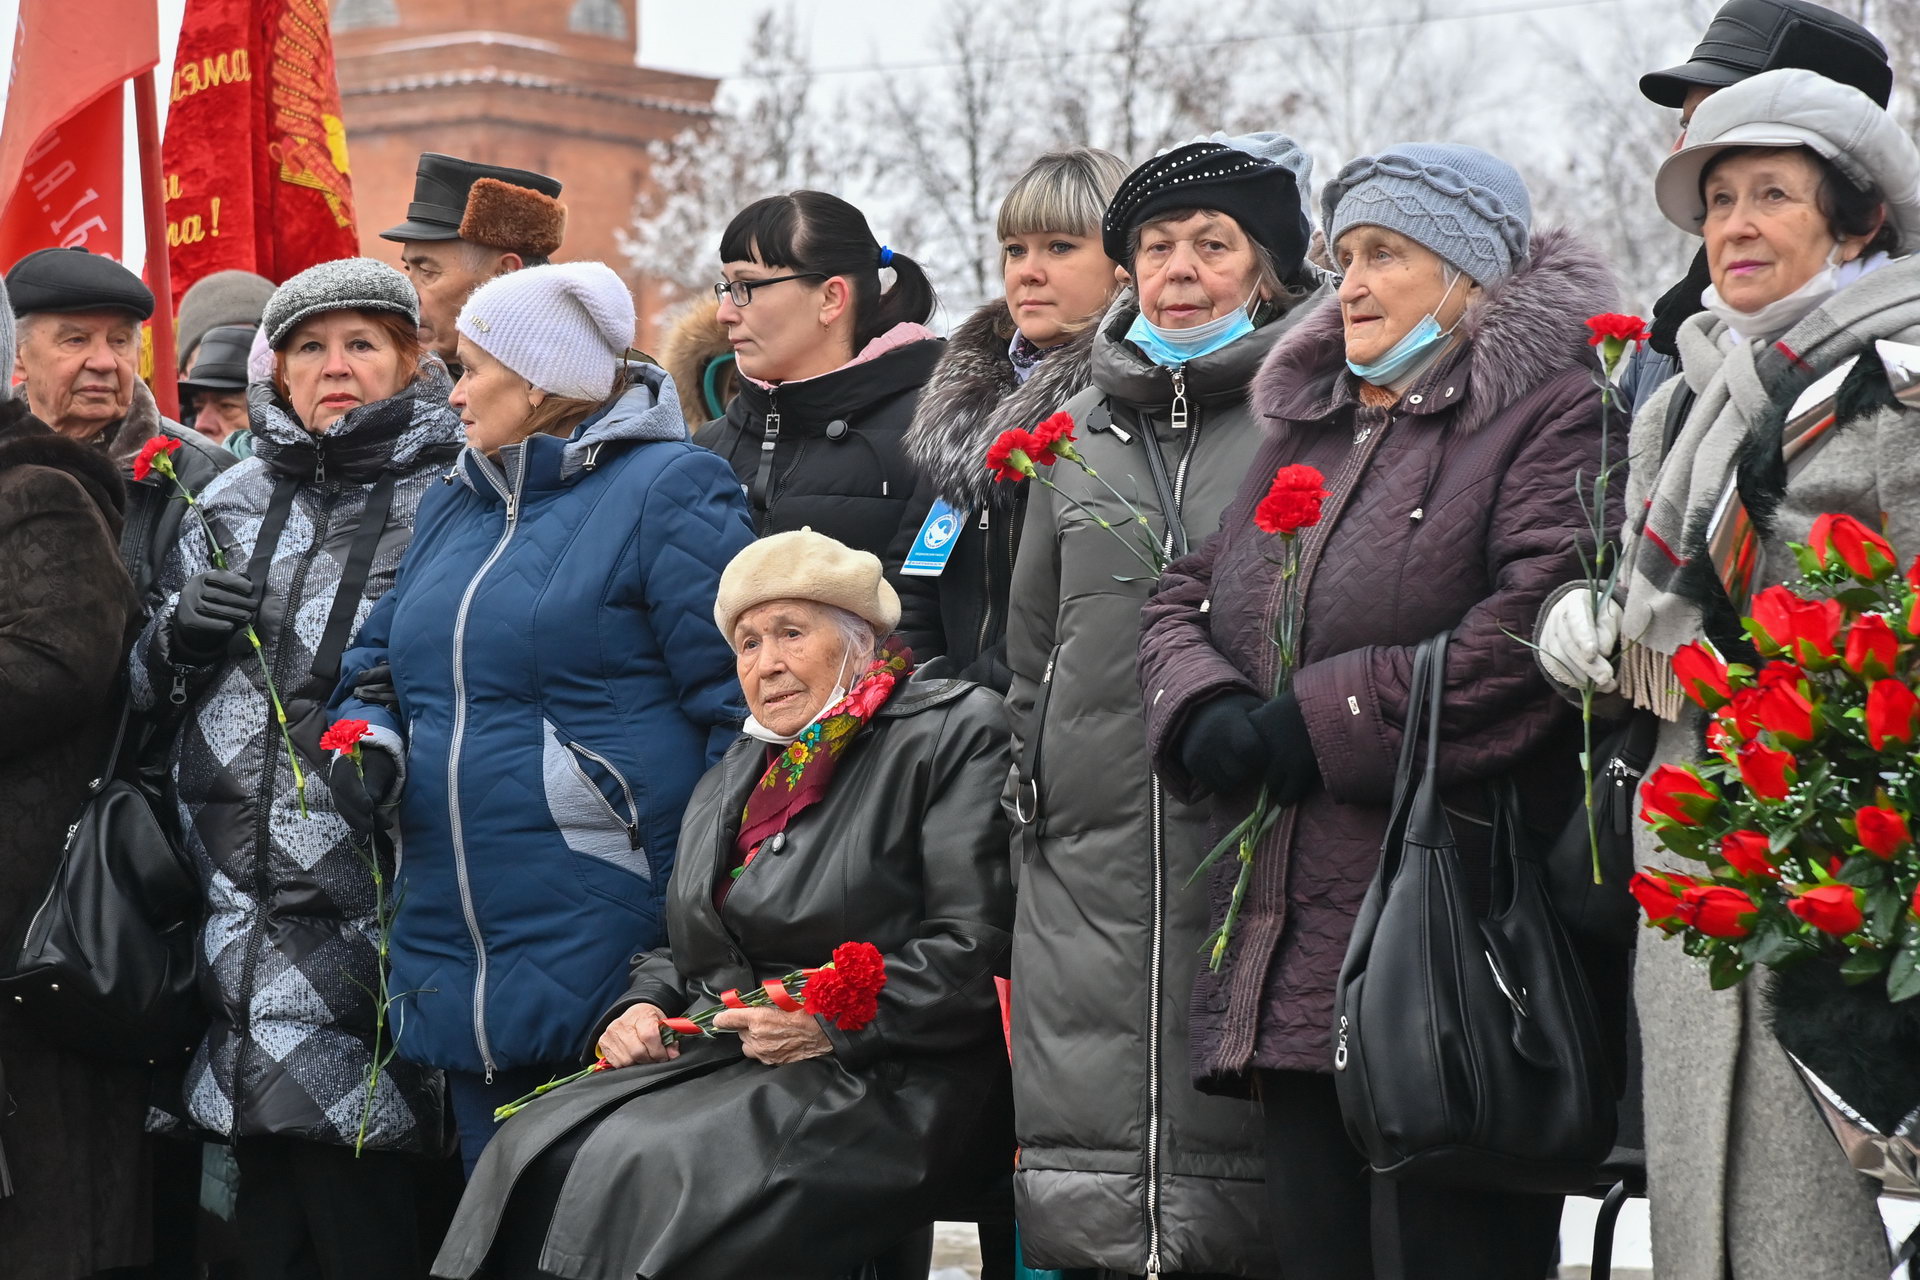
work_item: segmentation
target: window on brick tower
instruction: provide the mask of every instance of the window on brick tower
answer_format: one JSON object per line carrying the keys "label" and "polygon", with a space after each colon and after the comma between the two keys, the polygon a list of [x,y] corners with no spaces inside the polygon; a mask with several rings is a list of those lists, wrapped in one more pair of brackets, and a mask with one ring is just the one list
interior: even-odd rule
{"label": "window on brick tower", "polygon": [[332,9],[331,25],[334,30],[339,31],[369,27],[397,25],[399,20],[394,0],[337,0]]}
{"label": "window on brick tower", "polygon": [[575,0],[568,21],[569,30],[576,33],[621,38],[628,36],[626,15],[618,0]]}

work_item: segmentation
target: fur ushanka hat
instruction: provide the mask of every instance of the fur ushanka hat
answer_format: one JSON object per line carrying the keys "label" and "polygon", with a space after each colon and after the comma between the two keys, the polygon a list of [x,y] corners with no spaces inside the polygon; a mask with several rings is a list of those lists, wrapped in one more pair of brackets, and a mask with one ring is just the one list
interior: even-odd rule
{"label": "fur ushanka hat", "polygon": [[543,262],[562,246],[566,222],[566,210],[559,200],[534,189],[483,176],[472,184],[459,228],[461,240]]}

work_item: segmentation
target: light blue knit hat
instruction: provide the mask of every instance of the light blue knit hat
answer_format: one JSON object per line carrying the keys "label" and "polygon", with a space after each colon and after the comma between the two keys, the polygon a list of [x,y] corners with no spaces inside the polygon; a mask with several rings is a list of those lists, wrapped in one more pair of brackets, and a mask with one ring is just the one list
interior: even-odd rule
{"label": "light blue knit hat", "polygon": [[1530,196],[1520,175],[1506,162],[1479,148],[1458,144],[1414,143],[1396,145],[1350,162],[1324,187],[1321,198],[1325,235],[1330,246],[1351,227],[1374,224],[1402,234],[1429,249],[1481,285],[1491,285],[1511,274],[1527,256],[1531,215]]}

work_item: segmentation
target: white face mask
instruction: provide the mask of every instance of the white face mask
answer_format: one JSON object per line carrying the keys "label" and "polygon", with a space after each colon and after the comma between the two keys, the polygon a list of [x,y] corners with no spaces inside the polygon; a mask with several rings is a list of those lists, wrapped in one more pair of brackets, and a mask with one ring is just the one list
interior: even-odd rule
{"label": "white face mask", "polygon": [[1742,340],[1774,341],[1836,294],[1886,259],[1880,254],[1844,262],[1840,259],[1845,247],[1837,242],[1825,266],[1792,292],[1751,312],[1737,310],[1725,302],[1715,286],[1710,285],[1702,292],[1702,304],[1707,311],[1722,321]]}
{"label": "white face mask", "polygon": [[824,714],[847,696],[848,688],[845,682],[851,650],[843,658],[840,670],[832,690],[815,716],[790,735],[777,734],[750,714],[742,726],[743,734],[770,745],[785,746],[796,740]]}

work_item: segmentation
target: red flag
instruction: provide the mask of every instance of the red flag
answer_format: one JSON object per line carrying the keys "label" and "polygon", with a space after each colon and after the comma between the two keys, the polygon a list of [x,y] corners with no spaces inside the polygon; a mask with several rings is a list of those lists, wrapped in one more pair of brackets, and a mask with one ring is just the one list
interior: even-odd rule
{"label": "red flag", "polygon": [[81,246],[118,258],[122,250],[122,84],[158,62],[157,7],[149,0],[21,0],[4,125],[0,130],[0,189],[6,204],[0,216],[0,270],[28,252],[53,245]]}
{"label": "red flag", "polygon": [[193,282],[214,271],[231,268],[254,271],[278,282],[318,262],[358,254],[344,133],[325,5],[321,0],[187,0],[174,74],[163,151],[174,306]]}

